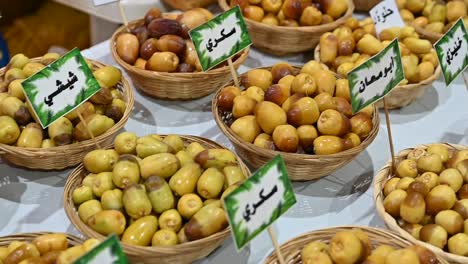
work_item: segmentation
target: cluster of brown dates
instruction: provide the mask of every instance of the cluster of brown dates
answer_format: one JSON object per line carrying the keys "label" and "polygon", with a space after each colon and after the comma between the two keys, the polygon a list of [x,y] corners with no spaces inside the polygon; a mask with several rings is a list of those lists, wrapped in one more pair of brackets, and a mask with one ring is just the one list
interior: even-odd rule
{"label": "cluster of brown dates", "polygon": [[116,49],[119,57],[127,63],[142,69],[160,72],[192,72],[201,71],[201,66],[194,46],[188,35],[188,31],[208,21],[213,18],[213,14],[206,9],[200,8],[192,9],[180,14],[162,14],[160,10],[156,8],[152,8],[146,13],[145,18],[130,27],[130,32],[122,33],[116,38]]}

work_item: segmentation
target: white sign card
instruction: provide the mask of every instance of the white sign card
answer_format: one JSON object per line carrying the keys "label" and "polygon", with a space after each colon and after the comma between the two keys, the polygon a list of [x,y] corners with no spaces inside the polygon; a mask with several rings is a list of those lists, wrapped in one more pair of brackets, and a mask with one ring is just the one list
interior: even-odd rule
{"label": "white sign card", "polygon": [[267,228],[278,218],[297,202],[295,196],[287,171],[284,161],[280,155],[278,155],[262,167],[235,190],[225,197],[224,202],[234,239],[238,250],[242,249],[251,240]]}
{"label": "white sign card", "polygon": [[22,82],[22,86],[25,94],[33,109],[37,116],[42,127],[45,128],[61,117],[72,111],[98,92],[101,88],[94,76],[92,71],[88,66],[86,61],[81,54],[79,49],[75,48],[43,69]]}
{"label": "white sign card", "polygon": [[248,31],[239,6],[236,6],[205,23],[190,31],[189,34],[193,42],[203,70],[206,71],[225,61],[252,44]]}
{"label": "white sign card", "polygon": [[376,31],[378,36],[385,29],[393,27],[404,27],[405,24],[399,12],[399,10],[394,0],[384,0],[372,8],[369,13],[374,22]]}

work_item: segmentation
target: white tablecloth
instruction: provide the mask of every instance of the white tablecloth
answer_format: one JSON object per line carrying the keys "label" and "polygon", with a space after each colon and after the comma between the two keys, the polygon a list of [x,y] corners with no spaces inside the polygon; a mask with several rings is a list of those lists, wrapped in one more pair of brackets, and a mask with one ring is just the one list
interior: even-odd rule
{"label": "white tablecloth", "polygon": [[[293,184],[298,200],[297,204],[273,225],[280,243],[311,230],[338,225],[364,225],[385,227],[375,211],[372,195],[373,191],[372,185],[373,177],[390,157],[384,116],[381,112],[381,125],[379,133],[374,142],[353,162],[329,176],[319,180]],[[31,171],[0,163],[0,236],[21,232],[44,231],[63,231],[78,233],[69,222],[62,207],[62,199],[63,187],[70,170],[46,172]],[[418,144],[437,142],[468,144],[468,92],[462,78],[458,78],[448,89],[440,78],[420,99],[404,109],[391,111],[392,132],[396,151]],[[157,100],[144,96],[135,90],[135,107],[125,129],[141,135],[152,133],[172,133],[197,135],[212,139],[227,146],[233,147],[217,127],[211,113],[211,96],[189,102]],[[221,247],[200,263],[221,263],[225,264],[244,263],[260,263],[272,250],[272,245],[266,232],[255,239],[247,249],[238,254],[230,238]],[[269,65],[279,61],[287,61],[293,64],[301,64],[311,58],[312,54],[281,58],[280,59],[265,55],[253,49],[244,65],[239,70],[240,74],[253,67]],[[108,41],[84,51],[84,56],[117,66],[110,53]]]}

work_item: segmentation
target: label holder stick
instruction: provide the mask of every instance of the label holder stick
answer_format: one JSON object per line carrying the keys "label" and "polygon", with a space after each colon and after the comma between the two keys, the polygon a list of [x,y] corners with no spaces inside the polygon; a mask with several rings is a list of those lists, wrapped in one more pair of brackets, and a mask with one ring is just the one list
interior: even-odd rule
{"label": "label holder stick", "polygon": [[81,122],[83,122],[84,125],[86,129],[88,134],[89,134],[91,138],[94,142],[94,144],[98,147],[96,148],[101,149],[101,147],[99,143],[97,141],[85,120],[80,112],[81,111],[77,111],[77,114]]}
{"label": "label holder stick", "polygon": [[276,254],[277,254],[278,258],[280,264],[286,264],[283,256],[280,250],[279,244],[278,244],[277,240],[276,235],[271,225],[267,229],[271,240],[274,246]]}
{"label": "label holder stick", "polygon": [[234,83],[237,88],[240,88],[240,86],[238,78],[237,72],[234,66],[232,61],[232,57],[228,58],[227,61],[231,72],[232,78],[233,76]]}
{"label": "label holder stick", "polygon": [[390,173],[391,175],[394,171],[395,173],[395,158],[393,140],[391,130],[391,125],[389,115],[386,98],[384,96],[383,101],[384,109],[386,122],[388,137],[391,154],[391,168]]}
{"label": "label holder stick", "polygon": [[462,74],[465,84],[465,85],[468,89],[468,78],[465,72],[462,73]]}
{"label": "label holder stick", "polygon": [[125,12],[120,0],[118,1],[118,5],[121,17],[122,17],[122,19],[127,31],[129,31],[128,26],[128,20],[126,16]]}

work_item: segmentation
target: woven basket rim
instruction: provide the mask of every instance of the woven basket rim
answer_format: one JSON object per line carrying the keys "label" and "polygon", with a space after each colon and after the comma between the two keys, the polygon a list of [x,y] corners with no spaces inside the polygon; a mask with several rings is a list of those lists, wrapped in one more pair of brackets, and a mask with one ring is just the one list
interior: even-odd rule
{"label": "woven basket rim", "polygon": [[[24,148],[0,143],[0,151],[4,151],[6,153],[14,155],[21,155],[34,157],[55,154],[73,154],[82,152],[84,147],[85,148],[95,144],[93,139],[86,140],[71,144],[62,146],[57,146],[45,149],[41,148]],[[101,142],[112,136],[122,128],[124,127],[129,118],[134,105],[134,94],[128,81],[123,74],[119,83],[122,87],[121,93],[124,97],[124,101],[126,102],[126,109],[121,119],[112,127],[104,133],[95,137],[97,142]],[[85,59],[98,68],[104,67],[109,65],[90,59]],[[6,67],[0,69],[0,76],[4,75]],[[38,61],[43,57],[37,57],[35,58],[31,58],[30,61]]]}
{"label": "woven basket rim", "polygon": [[[419,83],[410,83],[403,85],[399,85],[394,88],[403,89],[412,89],[412,88],[420,86],[429,84],[438,79],[441,73],[441,69],[440,64],[438,64],[433,73],[433,74],[426,79],[418,82]],[[315,60],[321,63],[320,56],[320,44],[318,44],[315,49],[314,52],[314,60]],[[345,78],[347,77],[340,75],[342,74],[335,73],[338,75]],[[435,51],[433,47],[431,51]]]}
{"label": "woven basket rim", "polygon": [[[374,191],[373,196],[377,212],[389,229],[397,233],[411,242],[426,247],[449,262],[462,263],[468,263],[468,257],[461,256],[450,253],[423,241],[418,240],[399,226],[395,218],[386,212],[383,206],[383,198],[384,200],[383,190],[384,186],[388,179],[393,178],[389,175],[391,167],[391,160],[389,160],[378,172],[374,178],[374,184],[373,182]],[[403,150],[398,153],[395,158],[398,159],[404,159],[410,151],[416,148],[420,148],[427,149],[428,146],[435,144],[442,144],[448,147],[449,149],[460,150],[468,149],[468,146],[457,144],[438,142],[427,144],[422,144],[409,148]]]}
{"label": "woven basket rim", "polygon": [[[381,229],[381,228],[367,226],[349,225],[344,226],[339,226],[329,227],[321,229],[309,231],[298,236],[290,239],[284,243],[280,245],[280,249],[283,251],[287,248],[288,253],[294,249],[294,251],[298,250],[300,251],[305,245],[306,241],[302,241],[307,239],[307,243],[312,241],[321,240],[328,240],[328,236],[333,236],[336,232],[354,229],[356,228],[365,231],[370,237],[375,236],[382,237],[387,243],[381,243],[381,241],[376,241],[371,238],[371,244],[376,245],[391,244],[390,242],[401,244],[408,246],[415,245],[410,241],[390,230]],[[274,249],[268,256],[263,263],[265,264],[272,263],[276,263],[277,258]],[[441,264],[449,264],[437,254],[436,255]],[[292,252],[286,256],[292,255],[296,254]],[[297,249],[298,246],[301,249]]]}
{"label": "woven basket rim", "polygon": [[40,231],[38,232],[26,232],[18,233],[0,237],[0,246],[3,246],[16,240],[23,241],[31,241],[35,238],[42,235],[51,234],[61,234],[66,235],[68,241],[70,245],[76,245],[84,243],[84,239],[69,233],[60,232]]}
{"label": "woven basket rim", "polygon": [[[129,64],[121,59],[117,53],[116,46],[116,40],[118,35],[124,32],[127,27],[124,24],[115,31],[110,39],[110,47],[112,55],[116,62],[126,70],[135,74],[148,78],[171,78],[175,79],[179,78],[184,79],[189,79],[193,77],[205,76],[209,77],[214,75],[223,74],[230,71],[229,66],[225,66],[218,68],[212,69],[205,72],[193,72],[189,73],[171,72],[173,73],[165,72],[161,72],[146,70],[141,69]],[[241,56],[234,61],[233,60],[233,65],[236,66],[240,65],[248,56],[250,48],[248,47],[238,53]],[[138,19],[129,22],[128,25],[129,28],[143,21],[143,19]]]}
{"label": "woven basket rim", "polygon": [[[78,230],[87,237],[102,239],[106,237],[93,230],[80,219],[77,213],[77,209],[72,200],[72,191],[78,186],[76,182],[81,179],[81,175],[86,172],[83,163],[82,163],[72,171],[68,176],[64,187],[63,198],[62,196],[64,210],[69,220],[75,227]],[[122,243],[122,247],[127,254],[150,254],[154,253],[169,254],[173,255],[178,253],[182,253],[189,250],[194,252],[194,248],[200,247],[209,244],[213,241],[222,239],[223,240],[230,236],[230,228],[229,226],[223,230],[204,238],[169,247],[156,247],[146,246],[148,247],[129,245]],[[184,143],[193,142],[198,142],[207,146],[212,146],[219,148],[228,149],[220,144],[209,139],[197,136],[187,135],[179,135],[184,141]],[[251,174],[250,170],[247,166],[237,154],[233,152],[237,158],[239,166],[248,178]],[[166,135],[161,134],[160,136],[165,137]],[[114,146],[112,145],[107,148],[111,148]]]}
{"label": "woven basket rim", "polygon": [[[232,80],[217,90],[212,99],[212,112],[218,126],[227,138],[237,146],[254,151],[256,155],[259,155],[265,157],[271,157],[280,154],[285,158],[292,159],[303,162],[300,163],[307,164],[308,161],[315,160],[319,160],[334,159],[349,156],[353,156],[365,149],[374,139],[378,132],[380,123],[378,111],[374,104],[374,114],[372,118],[373,128],[367,137],[362,141],[360,145],[338,153],[327,155],[308,154],[292,153],[285,152],[261,148],[251,143],[246,142],[231,130],[222,120],[218,110],[217,99],[219,94],[222,89],[232,83]],[[264,67],[254,68],[256,69],[270,69],[272,66],[266,66]],[[294,69],[299,70],[299,66],[293,66]],[[245,72],[241,76],[246,74]]]}
{"label": "woven basket rim", "polygon": [[[348,8],[346,12],[339,18],[330,23],[313,26],[302,26],[296,27],[282,26],[270,25],[255,21],[248,18],[244,18],[247,23],[259,28],[259,29],[269,31],[269,30],[274,31],[280,31],[284,30],[293,31],[299,33],[307,33],[324,32],[332,30],[345,22],[348,18],[352,16],[355,8],[354,4],[352,0],[348,0]],[[230,9],[229,5],[228,5],[226,0],[218,0],[218,4],[219,4],[222,10],[226,11]]]}

